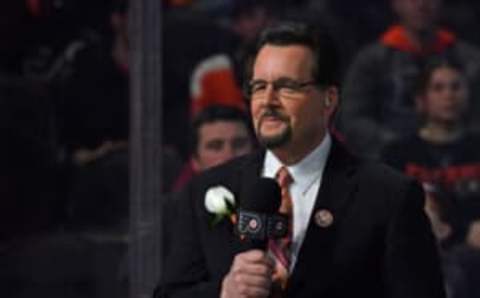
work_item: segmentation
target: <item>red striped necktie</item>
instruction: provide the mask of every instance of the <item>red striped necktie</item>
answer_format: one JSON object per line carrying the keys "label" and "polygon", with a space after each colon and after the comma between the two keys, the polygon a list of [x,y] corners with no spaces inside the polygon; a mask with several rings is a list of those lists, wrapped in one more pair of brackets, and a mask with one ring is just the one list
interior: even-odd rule
{"label": "red striped necktie", "polygon": [[277,173],[276,178],[281,190],[282,199],[279,213],[287,215],[289,218],[289,229],[286,237],[269,241],[269,253],[276,259],[276,266],[273,279],[272,297],[282,297],[282,290],[286,288],[288,277],[288,273],[290,265],[291,244],[293,233],[293,214],[292,199],[290,194],[289,187],[293,181],[292,177],[286,167],[281,167]]}

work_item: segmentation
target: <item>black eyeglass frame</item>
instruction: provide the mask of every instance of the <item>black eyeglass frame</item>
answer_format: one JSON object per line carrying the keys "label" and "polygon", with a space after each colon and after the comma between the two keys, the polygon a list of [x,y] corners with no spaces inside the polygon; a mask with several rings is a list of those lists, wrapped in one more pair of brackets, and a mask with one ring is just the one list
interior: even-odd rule
{"label": "black eyeglass frame", "polygon": [[283,78],[276,80],[272,82],[268,82],[263,80],[251,81],[247,82],[243,87],[244,94],[246,98],[250,100],[254,94],[255,91],[253,90],[255,83],[262,84],[266,88],[270,84],[272,84],[273,90],[278,93],[282,89],[291,89],[292,93],[296,93],[301,92],[302,89],[308,86],[315,85],[318,87],[321,87],[316,81],[312,80],[301,82],[295,80]]}

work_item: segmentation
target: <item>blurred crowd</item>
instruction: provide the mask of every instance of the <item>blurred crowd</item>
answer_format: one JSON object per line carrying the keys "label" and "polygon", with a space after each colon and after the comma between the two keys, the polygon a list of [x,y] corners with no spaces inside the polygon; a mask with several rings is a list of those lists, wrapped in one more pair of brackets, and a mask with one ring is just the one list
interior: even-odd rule
{"label": "blurred crowd", "polygon": [[[163,0],[162,24],[163,64],[163,118],[163,192],[177,192],[197,173],[254,150],[257,145],[252,133],[245,96],[241,86],[245,85],[243,69],[259,31],[269,24],[289,19],[313,23],[327,28],[334,38],[342,66],[339,71],[342,102],[330,131],[344,141],[351,151],[366,158],[380,160],[416,179],[425,187],[427,211],[443,257],[448,298],[480,297],[480,291],[476,286],[480,269],[480,82],[480,21],[480,2],[472,0],[315,0]],[[128,202],[129,67],[128,0],[2,0],[0,6],[0,128],[2,132],[0,190],[0,296],[5,297],[128,297]]]}

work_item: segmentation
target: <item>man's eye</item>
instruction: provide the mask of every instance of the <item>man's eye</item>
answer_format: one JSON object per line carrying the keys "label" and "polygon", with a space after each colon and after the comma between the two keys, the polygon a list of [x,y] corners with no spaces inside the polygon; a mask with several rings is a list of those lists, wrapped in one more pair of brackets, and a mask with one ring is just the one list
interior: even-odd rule
{"label": "man's eye", "polygon": [[298,86],[294,84],[286,84],[284,85],[280,88],[286,90],[284,91],[288,91],[292,92],[298,90]]}
{"label": "man's eye", "polygon": [[252,93],[253,93],[265,90],[266,86],[266,84],[262,83],[255,83],[257,84],[252,84],[251,89]]}
{"label": "man's eye", "polygon": [[284,92],[294,93],[295,92],[299,90],[299,86],[298,83],[291,81],[286,81],[278,84],[278,88]]}
{"label": "man's eye", "polygon": [[206,145],[206,148],[210,150],[216,151],[220,151],[223,147],[224,145],[224,141],[220,140],[215,140],[210,142],[209,141]]}

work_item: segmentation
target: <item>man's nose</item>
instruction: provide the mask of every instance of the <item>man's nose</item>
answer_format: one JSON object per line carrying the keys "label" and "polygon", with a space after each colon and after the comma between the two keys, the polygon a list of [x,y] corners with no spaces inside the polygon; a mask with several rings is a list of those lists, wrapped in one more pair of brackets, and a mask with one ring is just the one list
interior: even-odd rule
{"label": "man's nose", "polygon": [[277,91],[273,84],[269,83],[265,91],[265,95],[264,102],[268,105],[274,105],[279,103],[278,90]]}
{"label": "man's nose", "polygon": [[221,158],[223,162],[225,162],[235,157],[235,151],[233,147],[228,145],[225,145],[222,151]]}

